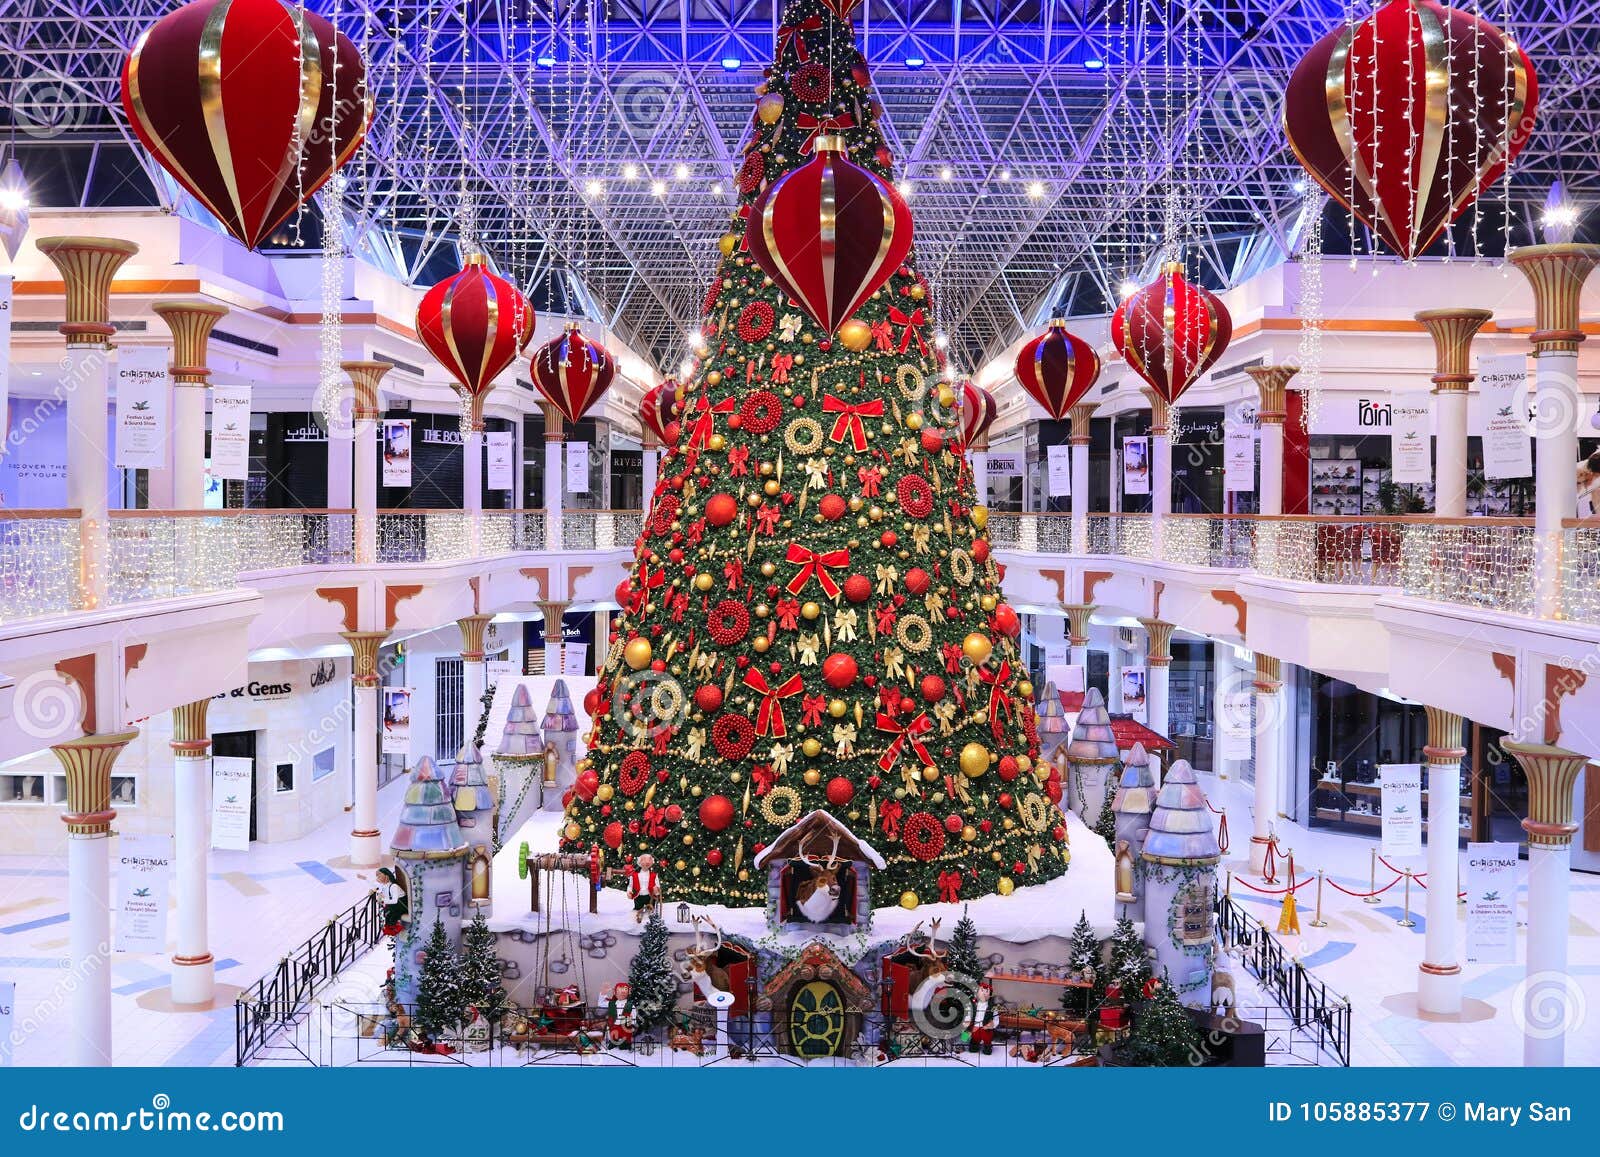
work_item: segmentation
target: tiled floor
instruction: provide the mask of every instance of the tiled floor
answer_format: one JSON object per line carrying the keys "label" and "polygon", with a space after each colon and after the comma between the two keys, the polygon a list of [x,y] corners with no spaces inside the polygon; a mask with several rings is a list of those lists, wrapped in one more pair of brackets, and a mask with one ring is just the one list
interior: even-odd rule
{"label": "tiled floor", "polygon": [[[112,963],[114,1057],[116,1065],[232,1065],[234,1058],[234,994],[272,969],[279,959],[374,887],[373,872],[348,868],[349,818],[342,816],[306,838],[281,844],[255,844],[248,853],[212,852],[210,894],[211,948],[217,959],[218,1000],[210,1011],[168,1012],[169,963],[164,956],[117,954]],[[67,932],[65,852],[59,857],[0,857],[0,978],[16,981],[14,1065],[68,1064],[70,997],[65,989]],[[383,831],[392,830],[404,788],[396,782],[379,793]],[[168,919],[169,944],[177,923]]]}
{"label": "tiled floor", "polygon": [[[370,889],[372,876],[346,867],[347,824],[336,822],[306,839],[283,845],[258,845],[248,853],[214,853],[211,890],[212,948],[218,957],[219,1007],[208,1012],[163,1012],[168,972],[164,957],[119,955],[113,963],[115,1051],[119,1065],[231,1065],[234,1045],[233,989],[255,980],[292,948]],[[1467,966],[1463,980],[1469,1013],[1459,1024],[1422,1020],[1410,1006],[1423,945],[1425,896],[1419,887],[1412,892],[1414,928],[1399,927],[1404,892],[1396,885],[1374,907],[1327,888],[1324,893],[1325,928],[1313,928],[1314,887],[1301,892],[1301,936],[1284,938],[1287,947],[1335,991],[1348,995],[1354,1008],[1354,1062],[1359,1065],[1436,1065],[1521,1064],[1521,1031],[1513,1016],[1522,965]],[[63,860],[0,857],[0,976],[18,981],[16,1064],[65,1064],[67,1001],[61,990],[66,942],[65,869]],[[1568,1064],[1600,1064],[1600,878],[1576,874],[1572,882],[1571,970],[1584,1005],[1567,1041]],[[1301,877],[1320,869],[1351,891],[1366,891],[1371,840],[1279,823],[1281,845],[1294,850]],[[1228,811],[1232,866],[1241,873],[1251,830],[1249,787],[1202,777],[1214,801]],[[1249,909],[1274,924],[1281,899],[1258,895],[1237,879],[1232,892]],[[402,790],[393,785],[380,796],[384,830],[391,830]],[[381,961],[373,960],[350,979],[381,977]],[[1379,867],[1380,886],[1393,876]],[[1423,870],[1420,860],[1399,865]]]}

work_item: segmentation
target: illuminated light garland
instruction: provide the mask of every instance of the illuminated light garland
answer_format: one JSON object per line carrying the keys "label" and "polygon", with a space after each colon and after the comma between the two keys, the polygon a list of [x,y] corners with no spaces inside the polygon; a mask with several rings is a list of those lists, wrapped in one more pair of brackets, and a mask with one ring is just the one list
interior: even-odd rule
{"label": "illuminated light garland", "polygon": [[1320,412],[1321,398],[1322,339],[1324,326],[1323,257],[1323,231],[1322,222],[1325,196],[1313,181],[1306,180],[1302,213],[1304,232],[1299,264],[1300,275],[1298,312],[1301,323],[1297,358],[1300,369],[1297,387],[1303,395],[1302,426],[1308,432],[1313,428]]}

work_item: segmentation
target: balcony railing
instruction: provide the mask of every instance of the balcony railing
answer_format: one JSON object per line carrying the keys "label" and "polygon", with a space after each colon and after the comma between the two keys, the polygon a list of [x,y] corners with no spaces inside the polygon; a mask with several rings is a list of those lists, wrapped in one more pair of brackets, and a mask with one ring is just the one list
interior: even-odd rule
{"label": "balcony railing", "polygon": [[76,510],[18,510],[0,511],[0,623],[71,612],[83,606],[80,578],[81,552],[80,511]]}
{"label": "balcony railing", "polygon": [[[1537,540],[1532,523],[1521,519],[1476,518],[1408,521],[1404,527],[1400,585],[1406,594],[1419,598],[1522,615],[1535,614]],[[1590,621],[1600,621],[1593,613],[1598,607],[1592,607]],[[1567,613],[1568,618],[1583,617]]]}
{"label": "balcony railing", "polygon": [[569,511],[562,513],[562,532],[563,548],[567,550],[603,550],[620,548],[631,549],[641,532],[643,516],[642,512],[617,510],[597,511]]}
{"label": "balcony railing", "polygon": [[1564,619],[1600,624],[1600,519],[1567,522],[1563,528],[1561,564],[1561,606]]}
{"label": "balcony railing", "polygon": [[319,510],[243,510],[205,511],[113,511],[109,520],[106,571],[106,603],[113,605],[233,589],[242,573],[284,570],[351,561],[351,512]]}

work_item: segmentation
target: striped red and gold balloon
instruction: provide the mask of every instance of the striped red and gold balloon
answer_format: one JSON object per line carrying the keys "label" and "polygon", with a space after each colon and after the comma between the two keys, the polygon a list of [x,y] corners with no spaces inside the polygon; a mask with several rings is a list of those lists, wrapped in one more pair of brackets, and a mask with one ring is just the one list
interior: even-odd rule
{"label": "striped red and gold balloon", "polygon": [[576,323],[569,323],[561,335],[540,347],[531,356],[532,375],[539,392],[571,423],[575,425],[608,389],[615,375],[615,360],[606,349],[584,338]]}
{"label": "striped red and gold balloon", "polygon": [[1101,368],[1099,357],[1087,342],[1068,331],[1065,320],[1052,319],[1044,333],[1026,343],[1019,352],[1015,364],[1015,373],[1024,390],[1056,420],[1065,420],[1073,407],[1083,400],[1098,378]]}
{"label": "striped red and gold balloon", "polygon": [[676,420],[677,405],[676,394],[680,386],[675,379],[668,378],[646,392],[641,400],[641,420],[660,445],[671,446],[673,441],[671,430]]}
{"label": "striped red and gold balloon", "polygon": [[493,386],[495,378],[506,369],[534,335],[535,313],[519,289],[490,270],[483,255],[468,255],[464,269],[430,288],[418,308],[416,322],[419,339],[452,377],[457,390],[470,401],[480,403]]}
{"label": "striped red and gold balloon", "polygon": [[1111,330],[1113,344],[1132,369],[1170,404],[1176,403],[1184,392],[1221,357],[1232,336],[1231,316],[1218,297],[1205,289],[1186,282],[1180,263],[1167,263],[1155,281],[1132,294],[1113,314]]}
{"label": "striped red and gold balloon", "polygon": [[1313,46],[1294,70],[1285,93],[1284,122],[1291,147],[1307,173],[1399,255],[1410,260],[1423,252],[1481,193],[1499,178],[1532,136],[1538,100],[1537,80],[1530,59],[1509,35],[1480,17],[1428,0],[1390,0],[1361,21],[1336,27]]}
{"label": "striped red and gold balloon", "polygon": [[241,243],[255,249],[342,166],[364,139],[371,115],[363,61],[355,45],[319,15],[275,0],[196,0],[163,17],[137,40],[122,70],[122,102],[134,132],[157,161]]}
{"label": "striped red and gold balloon", "polygon": [[986,437],[997,416],[998,409],[996,400],[990,391],[964,379],[959,385],[958,394],[962,443],[966,448],[980,447],[985,444]]}

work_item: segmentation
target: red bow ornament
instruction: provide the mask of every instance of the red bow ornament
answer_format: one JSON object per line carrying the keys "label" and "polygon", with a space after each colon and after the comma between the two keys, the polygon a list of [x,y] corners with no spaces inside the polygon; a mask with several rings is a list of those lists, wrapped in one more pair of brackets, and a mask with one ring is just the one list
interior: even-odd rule
{"label": "red bow ornament", "polygon": [[880,807],[879,814],[882,828],[886,836],[891,839],[897,838],[899,831],[899,823],[904,811],[903,804],[892,800],[886,802]]}
{"label": "red bow ornament", "polygon": [[1002,661],[998,671],[991,671],[986,668],[979,668],[978,673],[980,680],[991,687],[990,699],[988,708],[992,733],[996,739],[1001,738],[1002,732],[1000,720],[1002,713],[1009,719],[1014,719],[1014,707],[1006,687],[1011,677],[1011,669],[1008,661]]}
{"label": "red bow ornament", "polygon": [[823,19],[817,14],[797,24],[780,26],[777,31],[777,53],[780,59],[792,42],[798,60],[803,63],[809,59],[809,49],[803,33],[822,30],[824,24]]}
{"label": "red bow ornament", "polygon": [[854,449],[859,454],[867,449],[867,437],[863,418],[870,417],[875,419],[884,415],[884,404],[881,398],[859,404],[851,404],[832,394],[826,394],[823,400],[822,408],[824,412],[838,415],[830,434],[831,441],[842,443],[848,436]]}
{"label": "red bow ornament", "polygon": [[845,113],[829,117],[819,118],[811,114],[800,113],[797,118],[797,126],[808,133],[802,147],[802,153],[808,154],[812,152],[815,139],[819,135],[837,133],[845,129],[856,127],[853,114]]}
{"label": "red bow ornament", "polygon": [[903,328],[897,352],[904,354],[907,350],[910,342],[914,337],[923,358],[927,356],[928,350],[920,332],[921,327],[925,324],[924,311],[920,308],[915,309],[909,316],[895,307],[891,306],[889,312],[891,322]]}
{"label": "red bow ornament", "polygon": [[886,772],[892,771],[899,759],[903,749],[908,743],[921,762],[922,767],[933,765],[933,760],[921,737],[933,730],[933,723],[925,711],[903,727],[894,717],[880,712],[876,717],[876,729],[893,735],[894,739],[879,760],[879,768]]}
{"label": "red bow ornament", "polygon": [[786,589],[792,594],[798,594],[814,574],[829,597],[837,597],[840,593],[840,585],[832,575],[830,569],[848,566],[850,562],[848,549],[841,549],[820,554],[798,544],[790,544],[786,554],[786,562],[800,565],[801,569],[789,582]]}
{"label": "red bow ornament", "polygon": [[757,733],[764,736],[769,735],[775,738],[784,738],[788,733],[782,706],[782,699],[800,694],[803,688],[803,680],[799,674],[794,675],[774,689],[758,669],[750,668],[745,672],[744,685],[756,691],[763,697],[758,709],[756,725]]}

